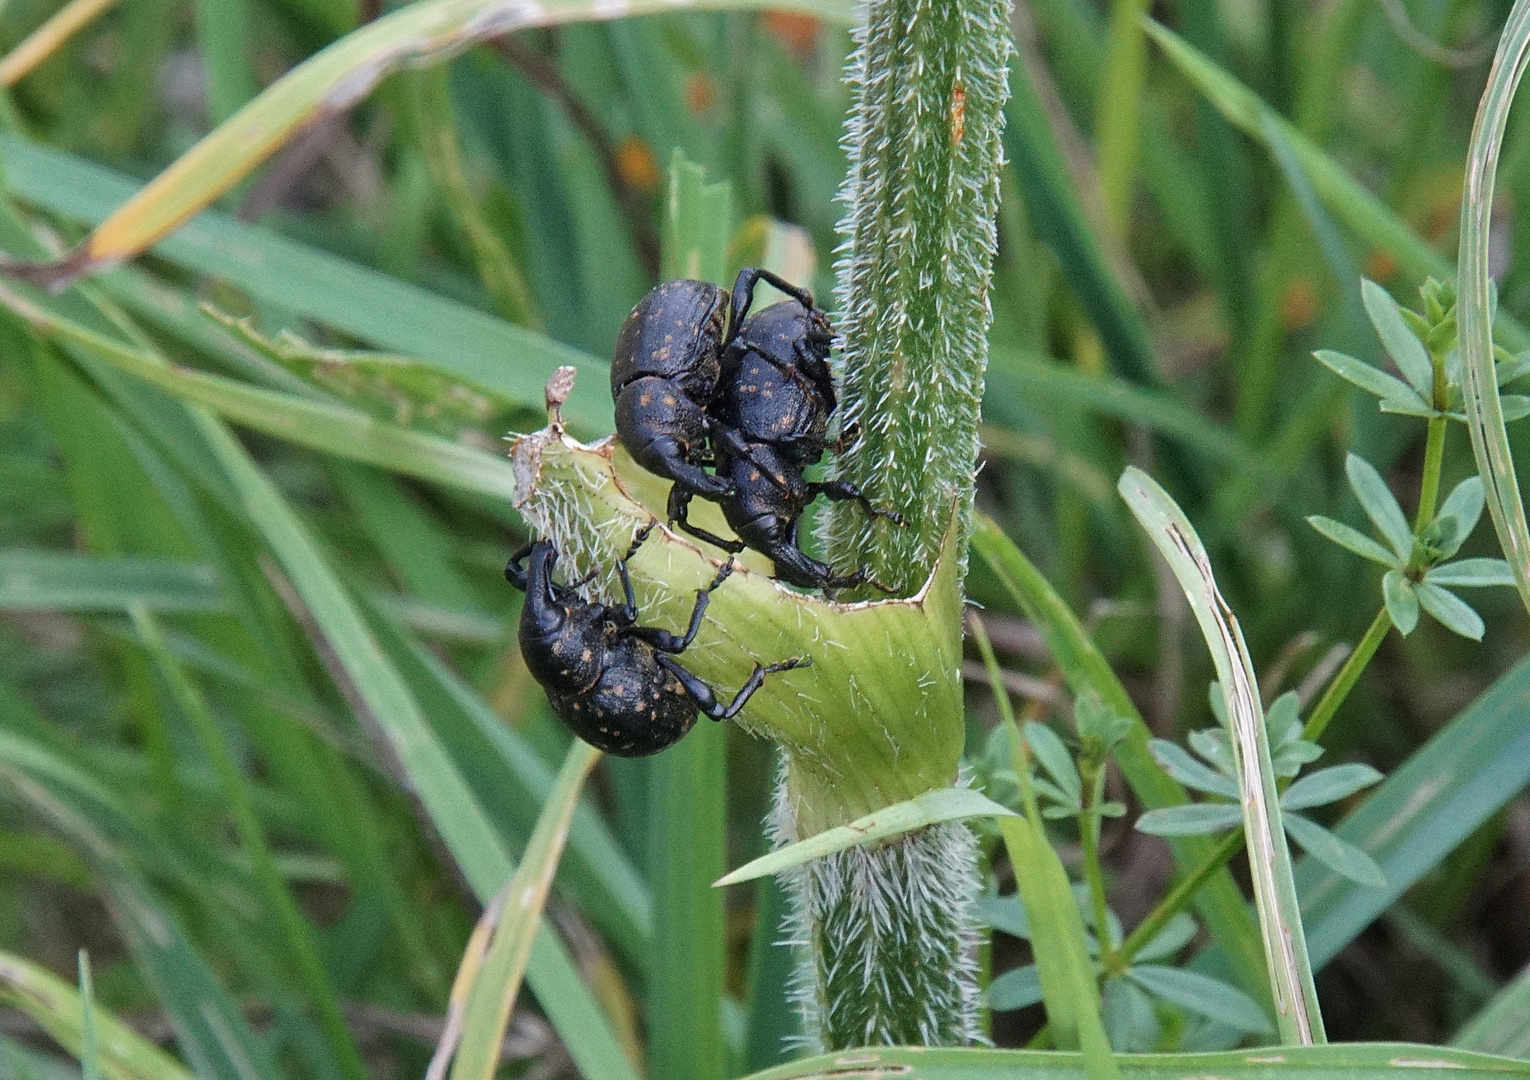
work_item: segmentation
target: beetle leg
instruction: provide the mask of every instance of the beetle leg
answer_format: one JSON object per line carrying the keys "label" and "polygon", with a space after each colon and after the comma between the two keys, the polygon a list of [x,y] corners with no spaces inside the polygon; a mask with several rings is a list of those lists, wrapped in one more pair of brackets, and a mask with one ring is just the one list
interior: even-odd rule
{"label": "beetle leg", "polygon": [[757,455],[768,453],[745,440],[740,432],[733,428],[713,422],[710,433],[732,456],[746,460],[758,470],[778,488],[782,490],[788,490],[788,483],[780,477],[777,463]]}
{"label": "beetle leg", "polygon": [[680,681],[700,711],[715,721],[731,719],[741,710],[753,694],[762,684],[766,675],[812,665],[809,658],[794,658],[768,666],[756,664],[754,670],[728,706],[724,706],[719,702],[713,689],[671,658],[663,655],[656,657],[657,662]]}
{"label": "beetle leg", "polygon": [[723,539],[688,522],[688,510],[693,494],[677,485],[671,488],[668,503],[668,514],[670,522],[679,526],[681,530],[701,540],[734,554],[743,551],[746,545],[740,541]]}
{"label": "beetle leg", "polygon": [[821,494],[834,501],[857,501],[871,517],[884,517],[900,526],[906,523],[904,516],[897,511],[880,509],[872,504],[855,485],[843,481],[809,482],[808,487],[813,496]]}
{"label": "beetle leg", "polygon": [[681,637],[661,628],[633,626],[629,632],[647,642],[661,652],[679,654],[690,646],[699,631],[704,615],[709,603],[710,593],[719,587],[732,573],[735,565],[731,558],[722,564],[712,582],[703,589],[697,590],[695,603],[686,632]]}
{"label": "beetle leg", "polygon": [[521,591],[525,592],[527,588],[527,572],[523,564],[528,555],[532,552],[533,543],[528,542],[511,556],[505,568],[505,576],[507,581]]}
{"label": "beetle leg", "polygon": [[772,272],[759,267],[747,267],[742,269],[736,279],[732,293],[729,330],[723,344],[727,345],[736,337],[752,303],[754,289],[759,280],[763,280],[797,301],[811,311],[815,306],[813,297],[810,291],[791,284]]}

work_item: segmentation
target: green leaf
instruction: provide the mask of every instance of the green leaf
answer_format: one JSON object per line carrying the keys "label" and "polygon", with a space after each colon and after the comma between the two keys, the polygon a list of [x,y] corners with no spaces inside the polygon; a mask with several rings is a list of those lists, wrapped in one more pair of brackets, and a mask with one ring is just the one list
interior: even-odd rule
{"label": "green leaf", "polygon": [[1481,478],[1474,475],[1464,480],[1453,489],[1440,508],[1438,517],[1454,517],[1458,522],[1456,547],[1442,553],[1447,557],[1454,554],[1461,544],[1476,528],[1485,504],[1485,494]]}
{"label": "green leaf", "polygon": [[1368,315],[1387,352],[1422,399],[1427,402],[1433,398],[1433,365],[1427,349],[1403,321],[1396,303],[1386,290],[1372,281],[1363,278],[1361,285],[1362,300]]}
{"label": "green leaf", "polygon": [[122,611],[134,604],[161,611],[223,611],[227,602],[216,569],[208,565],[129,557],[93,557],[70,552],[10,550],[0,550],[0,609],[72,611]]}
{"label": "green leaf", "polygon": [[974,917],[981,923],[1022,940],[1029,940],[1031,931],[1024,905],[1017,894],[1003,896],[991,895],[980,898],[974,905]]}
{"label": "green leaf", "polygon": [[[1187,735],[1187,740],[1194,751],[1204,759],[1212,763],[1217,770],[1235,782],[1237,775],[1237,769],[1231,746],[1224,729],[1218,728],[1196,729]],[[1222,710],[1220,693],[1215,693],[1218,703],[1217,712]]]}
{"label": "green leaf", "polygon": [[1137,951],[1138,961],[1151,961],[1169,958],[1181,951],[1194,938],[1198,928],[1193,918],[1182,912],[1168,921],[1159,932]]}
{"label": "green leaf", "polygon": [[1082,783],[1071,753],[1058,735],[1048,726],[1035,722],[1031,722],[1024,725],[1024,737],[1043,767],[1056,783],[1063,797],[1058,801],[1069,806],[1079,806],[1082,798]]}
{"label": "green leaf", "polygon": [[797,866],[816,858],[862,844],[877,843],[932,824],[976,817],[1015,817],[1015,812],[994,802],[974,789],[953,787],[933,791],[773,851],[756,859],[719,879],[713,884],[718,887],[741,883]]}
{"label": "green leaf", "polygon": [[1281,802],[1284,809],[1297,810],[1326,805],[1348,797],[1383,780],[1383,775],[1371,766],[1361,763],[1350,763],[1320,770],[1297,780],[1282,796]]}
{"label": "green leaf", "polygon": [[1394,401],[1407,404],[1425,414],[1433,411],[1428,402],[1404,382],[1389,374],[1369,364],[1350,356],[1330,350],[1317,350],[1313,356],[1345,380],[1385,401]]}
{"label": "green leaf", "polygon": [[1197,761],[1181,747],[1167,740],[1154,739],[1150,745],[1155,760],[1172,776],[1189,788],[1235,800],[1239,797],[1236,781]]}
{"label": "green leaf", "polygon": [[1515,979],[1500,990],[1449,1042],[1454,1047],[1522,1059],[1530,1057],[1530,967],[1526,967]]}
{"label": "green leaf", "polygon": [[998,975],[987,988],[987,1001],[990,1009],[999,1012],[1021,1009],[1041,1002],[1044,996],[1036,964],[1028,964]]}
{"label": "green leaf", "polygon": [[1336,836],[1331,832],[1299,814],[1290,814],[1285,820],[1288,833],[1308,854],[1337,872],[1363,886],[1380,889],[1386,886],[1386,878],[1374,860],[1363,851]]}
{"label": "green leaf", "polygon": [[[1464,1080],[1502,1080],[1506,1077],[1530,1075],[1530,1063],[1432,1045],[1393,1043],[1338,1043],[1313,1046],[1288,1046],[1216,1052],[1119,1056],[1116,1061],[1124,1080],[1166,1080],[1170,1078],[1215,1077],[1225,1080]],[[895,1076],[903,1080],[1086,1080],[1082,1054],[1009,1049],[912,1047],[906,1048],[866,1048],[807,1058],[756,1075],[752,1080],[826,1080],[851,1068],[866,1076]]]}
{"label": "green leaf", "polygon": [[[64,1048],[80,1056],[84,1040],[83,1001],[74,988],[45,969],[20,957],[0,952],[0,1001],[26,1013]],[[102,1074],[110,1080],[192,1080],[191,1074],[172,1057],[111,1014],[95,1008],[92,1017],[96,1032],[97,1058]]]}
{"label": "green leaf", "polygon": [[1399,560],[1407,561],[1411,553],[1413,542],[1412,531],[1396,499],[1379,473],[1365,460],[1351,453],[1347,455],[1345,469],[1352,489],[1366,514],[1392,547]]}
{"label": "green leaf", "polygon": [[1243,819],[1240,808],[1235,804],[1199,803],[1149,811],[1140,816],[1135,824],[1137,830],[1151,835],[1168,836],[1201,835],[1216,833],[1241,826]]}
{"label": "green leaf", "polygon": [[555,871],[584,782],[602,754],[576,739],[571,745],[555,784],[541,811],[520,865],[488,909],[498,916],[493,938],[461,1009],[462,1037],[451,1075],[452,1080],[492,1080],[499,1066],[506,1027],[528,964]]}
{"label": "green leaf", "polygon": [[1402,560],[1380,544],[1349,526],[1320,515],[1311,515],[1306,520],[1315,530],[1346,549],[1362,557],[1389,567],[1398,566]]}
{"label": "green leaf", "polygon": [[1100,1014],[1100,999],[1093,964],[1089,956],[1084,926],[1065,869],[1040,828],[1022,817],[1000,818],[1000,826],[1011,862],[1027,871],[1017,875],[1017,887],[1030,921],[1032,946],[1054,1042],[1061,1047],[1079,1047],[1090,1080],[1119,1076],[1119,1067],[1112,1057]]}
{"label": "green leaf", "polygon": [[[1108,708],[1132,720],[1129,734],[1116,750],[1116,759],[1135,795],[1149,809],[1184,804],[1188,799],[1183,787],[1166,774],[1152,758],[1147,747],[1152,734],[1108,662],[1064,600],[1024,554],[989,517],[978,514],[971,547],[986,562],[1017,607],[1038,630],[1074,695],[1093,690]],[[1198,892],[1194,902],[1212,936],[1236,956],[1233,965],[1246,989],[1255,994],[1266,993],[1263,948],[1250,911],[1229,871],[1218,870]],[[1215,842],[1204,838],[1186,837],[1168,841],[1177,865],[1187,874],[1208,859]]]}
{"label": "green leaf", "polygon": [[1530,416],[1530,396],[1517,394],[1502,394],[1500,398],[1500,411],[1505,424]]}
{"label": "green leaf", "polygon": [[1452,593],[1436,584],[1426,582],[1418,584],[1415,589],[1420,604],[1439,622],[1457,634],[1479,642],[1485,629],[1482,619],[1470,606]]}
{"label": "green leaf", "polygon": [[1273,1030],[1266,1016],[1254,1001],[1237,989],[1213,978],[1191,971],[1156,965],[1134,965],[1126,972],[1127,977],[1157,996],[1199,1015],[1212,1018],[1253,1034],[1267,1034]]}
{"label": "green leaf", "polygon": [[1405,636],[1412,632],[1417,623],[1419,615],[1419,599],[1414,587],[1398,569],[1387,572],[1383,579],[1383,596],[1388,614],[1395,627]]}
{"label": "green leaf", "polygon": [[1515,581],[1512,569],[1505,560],[1493,558],[1468,558],[1434,567],[1425,573],[1424,581],[1431,585],[1464,587],[1515,586]]}

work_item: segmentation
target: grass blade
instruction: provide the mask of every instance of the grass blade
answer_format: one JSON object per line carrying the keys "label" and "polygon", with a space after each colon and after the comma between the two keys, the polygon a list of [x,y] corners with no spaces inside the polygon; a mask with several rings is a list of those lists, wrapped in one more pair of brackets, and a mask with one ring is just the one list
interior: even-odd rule
{"label": "grass blade", "polygon": [[54,54],[73,36],[113,6],[117,0],[70,0],[65,5],[0,61],[0,83],[7,87],[13,86],[44,61]]}
{"label": "grass blade", "polygon": [[[217,421],[201,414],[198,423],[256,524],[354,683],[364,703],[387,734],[437,829],[480,899],[486,903],[510,876],[512,861],[477,802],[431,730],[414,697],[386,657],[351,598],[322,557],[303,524],[238,443]],[[582,1071],[593,1079],[632,1080],[632,1072],[608,1023],[579,977],[570,957],[544,924],[534,945],[527,979]]]}
{"label": "grass blade", "polygon": [[1450,1041],[1453,1047],[1523,1059],[1530,1055],[1530,969],[1526,969],[1492,998]]}
{"label": "grass blade", "polygon": [[1257,681],[1238,623],[1217,589],[1206,554],[1191,524],[1163,489],[1142,471],[1130,467],[1121,478],[1120,492],[1180,582],[1212,654],[1224,697],[1239,777],[1250,866],[1282,1041],[1304,1045],[1325,1041],[1281,813]]}
{"label": "grass blade", "polygon": [[492,1080],[498,1066],[505,1031],[526,968],[537,929],[584,782],[602,755],[595,749],[575,739],[551,793],[540,814],[523,859],[501,895],[489,907],[502,913],[480,972],[464,1005],[462,1041],[451,1074],[452,1080]]}
{"label": "grass blade", "polygon": [[1475,122],[1467,158],[1457,273],[1459,336],[1464,405],[1475,458],[1487,495],[1487,505],[1506,559],[1513,568],[1521,600],[1530,611],[1530,527],[1520,493],[1496,377],[1494,357],[1492,284],[1489,275],[1489,227],[1498,161],[1511,106],[1530,57],[1530,0],[1518,0],[1509,15]]}
{"label": "grass blade", "polygon": [[0,550],[0,610],[122,611],[135,604],[156,611],[217,611],[225,609],[226,601],[216,570],[208,565],[129,557],[93,557],[70,552],[10,550]]}

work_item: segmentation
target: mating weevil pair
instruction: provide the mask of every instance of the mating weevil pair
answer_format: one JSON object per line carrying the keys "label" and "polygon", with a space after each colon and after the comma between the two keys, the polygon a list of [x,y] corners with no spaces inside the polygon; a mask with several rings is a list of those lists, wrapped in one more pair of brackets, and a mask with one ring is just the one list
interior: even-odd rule
{"label": "mating weevil pair", "polygon": [[[618,434],[638,464],[675,482],[668,500],[668,518],[692,535],[735,554],[749,546],[773,559],[778,577],[802,587],[848,588],[871,580],[865,567],[843,576],[799,550],[795,533],[798,520],[815,496],[858,501],[869,513],[902,523],[901,514],[876,509],[851,483],[806,481],[802,473],[821,458],[837,401],[827,361],[835,333],[810,294],[766,271],[750,267],[739,274],[732,293],[705,282],[679,281],[658,285],[634,308],[619,333],[611,374]],[[736,715],[769,674],[808,665],[805,657],[756,666],[729,706],[720,704],[712,689],[673,659],[692,644],[713,591],[732,573],[731,558],[697,597],[686,633],[678,636],[661,628],[640,626],[627,565],[649,533],[651,525],[641,530],[617,568],[626,601],[621,607],[587,601],[552,577],[558,554],[548,539],[526,546],[507,565],[506,578],[528,594],[518,629],[523,656],[556,713],[580,738],[602,750],[627,757],[656,753],[684,737],[700,711],[719,721]],[[689,523],[687,510],[696,495],[718,502],[738,540],[722,539]],[[764,279],[792,298],[749,316],[754,287]]]}
{"label": "mating weevil pair", "polygon": [[[736,554],[749,546],[771,558],[782,581],[809,588],[848,588],[871,580],[865,567],[843,576],[802,552],[796,541],[796,523],[816,496],[857,501],[871,514],[902,523],[899,513],[876,509],[854,485],[841,481],[807,482],[802,473],[821,458],[837,401],[827,360],[835,334],[825,314],[815,306],[811,293],[757,267],[739,273],[732,293],[706,282],[683,280],[658,285],[635,307],[620,330],[610,372],[618,435],[638,464],[674,482],[668,502],[668,518],[691,535]],[[718,503],[737,540],[720,538],[689,523],[688,506],[695,495]],[[792,298],[749,315],[755,286],[763,279]]]}

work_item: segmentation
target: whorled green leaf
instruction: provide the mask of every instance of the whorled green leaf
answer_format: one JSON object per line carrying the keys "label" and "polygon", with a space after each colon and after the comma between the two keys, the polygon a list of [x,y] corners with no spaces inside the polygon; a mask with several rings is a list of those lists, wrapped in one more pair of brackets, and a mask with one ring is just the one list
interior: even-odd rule
{"label": "whorled green leaf", "polygon": [[1362,508],[1401,560],[1407,560],[1412,550],[1413,535],[1405,515],[1385,481],[1371,464],[1353,453],[1346,456],[1345,470],[1351,487]]}
{"label": "whorled green leaf", "polygon": [[1343,379],[1385,401],[1389,400],[1408,404],[1426,414],[1432,410],[1428,402],[1411,387],[1395,377],[1361,360],[1332,350],[1317,350],[1313,356]]}
{"label": "whorled green leaf", "polygon": [[1350,763],[1320,770],[1300,778],[1285,791],[1281,800],[1283,808],[1295,810],[1326,805],[1348,797],[1383,780],[1383,774],[1365,763]]}
{"label": "whorled green leaf", "polygon": [[1153,835],[1168,836],[1201,835],[1215,833],[1238,827],[1243,821],[1242,813],[1237,804],[1197,803],[1184,806],[1159,809],[1144,813],[1134,825],[1139,831]]}
{"label": "whorled green leaf", "polygon": [[1181,913],[1172,919],[1137,952],[1137,960],[1144,962],[1161,960],[1174,956],[1193,939],[1198,929],[1195,920],[1187,914]]}
{"label": "whorled green leaf", "polygon": [[1177,744],[1164,739],[1154,739],[1150,745],[1155,760],[1172,776],[1181,783],[1193,789],[1231,799],[1239,797],[1236,781],[1230,777],[1195,760],[1190,754]]}
{"label": "whorled green leaf", "polygon": [[1386,887],[1386,877],[1372,858],[1363,851],[1336,836],[1330,831],[1298,814],[1289,814],[1284,819],[1288,833],[1303,850],[1323,864],[1363,886],[1379,889]]}
{"label": "whorled green leaf", "polygon": [[1434,567],[1425,573],[1424,582],[1439,586],[1474,587],[1507,586],[1512,587],[1516,584],[1512,569],[1505,560],[1493,558],[1468,558]]}
{"label": "whorled green leaf", "polygon": [[[802,656],[812,665],[770,675],[736,720],[744,729],[777,740],[787,758],[788,790],[804,838],[953,784],[962,742],[959,660],[960,603],[954,554],[939,561],[936,572],[914,598],[842,604],[788,588],[764,574],[740,565],[712,594],[707,618],[683,662],[688,669],[726,695],[742,685],[755,666]],[[560,571],[571,582],[595,572],[588,593],[612,601],[616,595],[615,565],[640,530],[656,523],[655,514],[635,496],[651,480],[619,471],[613,440],[588,447],[571,439],[556,425],[517,440],[512,452],[517,481],[515,504],[540,536],[554,537],[560,546]],[[680,630],[698,591],[714,580],[719,565],[690,540],[656,526],[629,564],[642,623]]]}
{"label": "whorled green leaf", "polygon": [[917,829],[942,822],[981,817],[1015,816],[1015,812],[991,800],[972,788],[951,787],[925,793],[913,799],[887,807],[848,824],[832,828],[768,853],[729,873],[714,883],[718,887],[741,883],[777,873],[816,858],[860,844],[870,844],[891,839]]}
{"label": "whorled green leaf", "polygon": [[1388,615],[1400,633],[1406,636],[1416,627],[1419,615],[1419,599],[1414,587],[1399,569],[1389,570],[1383,579],[1383,596]]}
{"label": "whorled green leaf", "polygon": [[1155,995],[1199,1015],[1212,1018],[1253,1034],[1266,1034],[1272,1031],[1268,1018],[1252,999],[1235,988],[1215,979],[1197,972],[1158,965],[1140,964],[1131,967],[1125,976]]}
{"label": "whorled green leaf", "polygon": [[1386,350],[1416,392],[1427,402],[1433,397],[1433,366],[1427,349],[1403,320],[1396,302],[1384,288],[1367,279],[1362,279],[1361,294],[1365,309]]}
{"label": "whorled green leaf", "polygon": [[1053,780],[1061,797],[1057,801],[1070,806],[1078,806],[1082,797],[1082,783],[1072,755],[1061,739],[1051,728],[1033,721],[1023,727],[1024,738],[1035,754],[1037,760]]}
{"label": "whorled green leaf", "polygon": [[1422,582],[1414,587],[1420,605],[1444,626],[1456,633],[1475,641],[1481,641],[1485,626],[1480,616],[1467,604],[1454,594],[1434,583]]}
{"label": "whorled green leaf", "polygon": [[986,996],[989,1008],[997,1012],[1016,1010],[1040,1003],[1044,996],[1036,964],[1028,964],[1000,974],[989,985]]}

